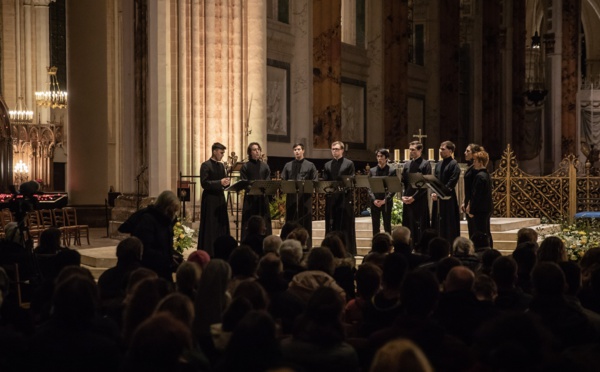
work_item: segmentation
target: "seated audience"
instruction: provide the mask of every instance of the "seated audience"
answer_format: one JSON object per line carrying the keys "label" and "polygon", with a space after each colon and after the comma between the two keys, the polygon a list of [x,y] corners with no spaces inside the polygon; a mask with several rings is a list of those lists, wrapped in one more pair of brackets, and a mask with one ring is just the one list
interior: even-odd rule
{"label": "seated audience", "polygon": [[537,252],[537,262],[552,262],[556,263],[563,262],[567,261],[567,254],[566,249],[564,243],[560,238],[553,236],[549,236],[543,240]]}
{"label": "seated audience", "polygon": [[263,252],[264,254],[271,253],[275,253],[278,257],[280,254],[280,250],[282,243],[282,241],[280,237],[276,235],[267,235],[263,241]]}

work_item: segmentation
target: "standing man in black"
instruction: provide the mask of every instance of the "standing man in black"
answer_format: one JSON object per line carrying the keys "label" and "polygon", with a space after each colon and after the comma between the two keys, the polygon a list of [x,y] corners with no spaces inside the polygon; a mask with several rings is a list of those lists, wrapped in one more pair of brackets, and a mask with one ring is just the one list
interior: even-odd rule
{"label": "standing man in black", "polygon": [[[304,158],[305,149],[302,143],[293,144],[294,160],[286,163],[281,174],[282,181],[283,180],[318,181],[318,173],[314,164]],[[296,194],[286,194],[286,222],[296,222],[302,225],[308,232],[312,238],[312,193],[300,193],[298,196],[298,204],[296,204]],[[309,248],[311,245],[311,237],[308,241]]]}
{"label": "standing man in black", "polygon": [[[244,196],[242,212],[242,242],[247,234],[247,223],[251,216],[258,215],[264,219],[266,227],[266,235],[272,235],[272,229],[268,197],[260,195],[248,195],[249,187]],[[271,180],[270,169],[266,162],[262,161],[262,149],[259,143],[253,142],[248,145],[247,149],[248,161],[244,163],[240,171],[240,179],[245,180],[253,181],[256,180]]]}
{"label": "standing man in black", "polygon": [[421,238],[422,231],[430,227],[430,216],[429,209],[428,192],[426,187],[420,188],[413,188],[409,180],[409,174],[419,173],[427,175],[431,174],[431,167],[430,163],[422,158],[423,144],[417,141],[413,141],[409,145],[410,156],[412,160],[405,163],[402,172],[402,180],[404,187],[402,199],[403,205],[403,216],[402,225],[410,229],[413,237],[413,242],[416,246]]}
{"label": "standing man in black", "polygon": [[455,189],[460,177],[460,168],[457,162],[453,157],[455,149],[455,144],[449,141],[445,141],[440,144],[439,153],[442,160],[437,163],[434,172],[435,176],[448,190],[450,199],[446,200],[439,199],[437,193],[432,193],[431,195],[434,202],[432,210],[433,214],[432,223],[432,227],[436,228],[441,236],[451,243],[460,235],[460,217],[457,197]]}
{"label": "standing man in black", "polygon": [[[353,196],[353,189],[345,189],[327,195],[325,215],[326,227],[326,234],[332,231],[339,231],[345,234],[346,240],[346,250],[356,256],[355,222]],[[338,180],[343,176],[355,176],[355,170],[354,163],[350,160],[344,157],[344,144],[340,141],[336,141],[331,144],[331,148],[333,159],[325,164],[323,172],[323,181],[334,181]]]}
{"label": "standing man in black", "polygon": [[224,193],[224,189],[230,185],[230,179],[227,175],[224,165],[221,161],[224,155],[224,150],[227,148],[222,144],[217,142],[212,145],[212,157],[208,160],[202,163],[200,170],[201,184],[203,191],[201,199],[201,212],[198,242],[198,249],[204,250],[212,257],[214,254],[213,243],[219,236],[230,235],[227,205]]}
{"label": "standing man in black", "polygon": [[493,247],[493,243],[490,224],[491,216],[493,211],[492,188],[492,183],[491,178],[487,170],[487,165],[489,161],[489,155],[486,151],[483,150],[473,153],[473,166],[474,174],[472,183],[470,189],[471,193],[468,204],[465,209],[467,214],[473,223],[473,232],[480,232],[488,235],[490,243],[490,247]]}
{"label": "standing man in black", "polygon": [[[374,235],[380,232],[380,221],[383,216],[384,231],[391,234],[391,217],[393,205],[393,201],[394,193],[379,193],[375,194],[369,189],[369,194],[371,201],[371,214],[373,234]],[[379,177],[396,176],[396,169],[389,166],[388,162],[389,156],[389,151],[386,149],[379,149],[376,154],[378,165],[375,167],[370,169],[370,177]]]}

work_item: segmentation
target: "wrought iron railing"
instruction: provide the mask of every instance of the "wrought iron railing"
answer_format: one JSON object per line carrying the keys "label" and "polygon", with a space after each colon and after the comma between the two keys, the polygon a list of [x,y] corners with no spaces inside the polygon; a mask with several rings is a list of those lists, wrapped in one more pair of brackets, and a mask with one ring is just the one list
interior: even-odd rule
{"label": "wrought iron railing", "polygon": [[535,176],[527,174],[518,167],[517,160],[509,144],[501,160],[500,167],[491,174],[493,183],[494,217],[529,217],[544,218],[551,221],[555,221],[566,218],[572,220],[577,212],[586,211],[600,211],[600,177],[592,176],[589,165],[585,168],[574,154],[568,155],[563,159],[554,173],[546,176]]}

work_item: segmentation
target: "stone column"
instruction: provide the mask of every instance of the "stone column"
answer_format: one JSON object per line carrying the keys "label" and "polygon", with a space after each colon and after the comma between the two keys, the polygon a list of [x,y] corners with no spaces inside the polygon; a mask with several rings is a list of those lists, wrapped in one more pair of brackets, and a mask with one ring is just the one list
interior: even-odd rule
{"label": "stone column", "polygon": [[67,1],[66,8],[67,20],[67,53],[69,105],[68,110],[70,121],[68,140],[69,160],[67,167],[67,190],[69,194],[69,203],[77,205],[103,205],[108,189],[107,174],[108,161],[107,140],[108,114],[106,37],[107,33],[107,6],[105,2],[93,0],[80,0],[76,1]]}
{"label": "stone column", "polygon": [[460,0],[439,1],[439,59],[440,63],[439,70],[439,79],[440,83],[439,88],[439,132],[441,141],[448,140],[455,141],[459,136],[460,119],[459,102],[459,89],[460,81],[459,58],[460,48],[459,44],[460,24]]}
{"label": "stone column", "polygon": [[312,18],[313,26],[313,145],[316,148],[327,148],[332,140],[341,138],[341,11],[341,0],[313,0],[313,14]]}
{"label": "stone column", "polygon": [[173,60],[172,42],[171,15],[170,1],[166,0],[148,1],[148,92],[147,98],[148,106],[148,123],[147,127],[148,133],[148,189],[149,195],[157,195],[164,190],[173,189],[175,175],[173,171],[176,158],[173,151],[175,144],[173,132],[175,126],[172,97],[173,81],[171,68]]}
{"label": "stone column", "polygon": [[384,99],[384,143],[386,147],[397,149],[406,147],[406,143],[413,140],[408,136],[407,109],[408,77],[408,58],[409,54],[408,45],[408,8],[407,1],[384,1],[382,18],[384,47]]}
{"label": "stone column", "polygon": [[563,157],[569,154],[573,154],[577,155],[577,99],[579,76],[579,48],[580,42],[579,37],[581,21],[580,22],[581,4],[581,0],[562,0],[562,17],[557,19],[562,23],[562,50],[561,73],[562,88],[561,101],[561,127],[562,131],[561,142],[561,152]]}
{"label": "stone column", "polygon": [[267,109],[266,104],[267,100],[266,96],[267,64],[266,58],[267,54],[267,33],[266,0],[250,0],[245,3],[244,30],[248,30],[244,34],[244,50],[247,57],[245,72],[247,89],[243,115],[244,119],[249,124],[244,126],[247,137],[242,137],[240,153],[240,159],[245,157],[245,149],[248,143],[255,141],[260,143],[266,153],[267,137],[266,121]]}
{"label": "stone column", "polygon": [[525,126],[525,100],[523,94],[526,90],[525,83],[525,52],[527,40],[528,40],[526,26],[526,1],[512,1],[513,12],[512,23],[512,73],[506,76],[512,76],[512,89],[508,92],[511,99],[506,104],[513,109],[511,111],[512,120],[505,120],[507,126],[511,131],[511,137],[507,138],[507,143],[512,143],[518,160],[525,133],[523,130]]}

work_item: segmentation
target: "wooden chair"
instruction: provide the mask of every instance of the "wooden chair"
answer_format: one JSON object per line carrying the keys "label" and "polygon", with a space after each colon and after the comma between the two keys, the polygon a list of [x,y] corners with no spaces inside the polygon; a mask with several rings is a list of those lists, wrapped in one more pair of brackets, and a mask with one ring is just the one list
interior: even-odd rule
{"label": "wooden chair", "polygon": [[86,237],[88,245],[90,245],[89,234],[89,225],[79,225],[77,221],[77,215],[75,207],[65,207],[63,209],[65,218],[66,226],[70,227],[75,228],[75,232],[74,245],[81,245],[81,236],[83,235]]}
{"label": "wooden chair", "polygon": [[28,212],[25,218],[25,225],[27,229],[28,235],[24,237],[25,239],[39,240],[39,236],[44,229],[43,225],[41,223],[40,217],[38,211],[32,211]]}
{"label": "wooden chair", "polygon": [[13,215],[9,208],[5,208],[1,210],[0,211],[0,226],[1,224],[0,238],[4,238],[5,236],[5,232],[4,230],[6,225],[10,222],[14,221]]}
{"label": "wooden chair", "polygon": [[56,209],[52,209],[52,214],[55,226],[61,230],[62,234],[62,244],[67,247],[70,247],[71,239],[75,239],[77,227],[67,226],[65,217],[63,209],[59,208],[54,208]]}
{"label": "wooden chair", "polygon": [[51,210],[49,209],[40,209],[42,210],[38,210],[39,220],[40,225],[43,229],[47,229],[53,226],[55,226],[53,215]]}

